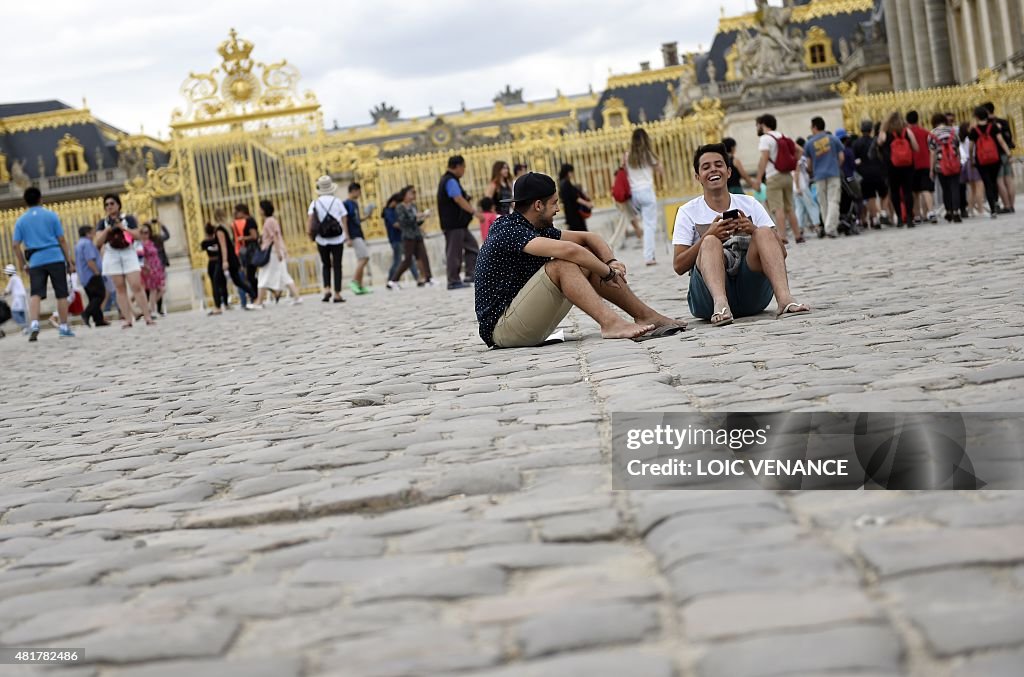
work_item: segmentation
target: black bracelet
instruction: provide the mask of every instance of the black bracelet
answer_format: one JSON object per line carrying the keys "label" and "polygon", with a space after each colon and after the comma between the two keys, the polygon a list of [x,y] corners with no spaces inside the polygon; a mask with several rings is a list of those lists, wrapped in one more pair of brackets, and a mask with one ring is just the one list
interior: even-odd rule
{"label": "black bracelet", "polygon": [[612,258],[604,262],[605,264],[611,266],[609,265],[613,262],[617,262],[619,260],[615,258]]}
{"label": "black bracelet", "polygon": [[609,266],[609,272],[605,277],[600,278],[600,282],[605,283],[610,281],[614,279],[617,273],[617,271]]}

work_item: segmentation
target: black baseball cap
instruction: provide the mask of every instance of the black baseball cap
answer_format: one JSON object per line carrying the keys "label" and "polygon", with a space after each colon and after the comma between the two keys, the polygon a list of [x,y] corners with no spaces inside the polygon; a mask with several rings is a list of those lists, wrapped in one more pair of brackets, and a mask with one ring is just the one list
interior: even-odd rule
{"label": "black baseball cap", "polygon": [[554,180],[545,174],[534,172],[529,172],[516,179],[513,189],[513,197],[499,202],[503,204],[521,202],[527,202],[539,199],[545,199],[555,194],[557,187]]}

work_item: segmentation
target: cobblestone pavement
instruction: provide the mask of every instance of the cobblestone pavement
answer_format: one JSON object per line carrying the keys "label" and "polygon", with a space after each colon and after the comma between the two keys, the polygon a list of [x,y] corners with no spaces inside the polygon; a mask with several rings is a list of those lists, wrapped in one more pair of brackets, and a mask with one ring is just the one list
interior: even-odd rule
{"label": "cobblestone pavement", "polygon": [[[15,336],[0,341],[4,372],[0,411],[0,646],[82,646],[89,664],[65,670],[4,666],[1,673],[120,676],[587,676],[929,675],[934,676],[1020,675],[1024,661],[1024,492],[611,492],[609,466],[610,412],[638,410],[1024,410],[1023,303],[1024,217],[883,232],[796,246],[789,259],[795,293],[816,312],[776,322],[770,312],[718,330],[695,320],[683,336],[641,343],[600,340],[594,323],[574,310],[565,325],[577,340],[536,350],[487,352],[475,336],[471,293],[411,289],[357,298],[342,306],[319,303],[223,316],[175,315],[154,328],[84,330],[71,342],[48,330],[34,346]],[[634,266],[633,285],[665,312],[687,317],[682,284],[666,264],[647,270],[631,243],[621,257]]]}

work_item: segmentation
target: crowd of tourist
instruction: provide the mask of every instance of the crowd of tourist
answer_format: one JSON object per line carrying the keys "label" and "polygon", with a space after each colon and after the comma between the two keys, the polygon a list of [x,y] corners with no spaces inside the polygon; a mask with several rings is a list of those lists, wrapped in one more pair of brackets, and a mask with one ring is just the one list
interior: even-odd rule
{"label": "crowd of tourist", "polygon": [[[673,270],[690,276],[688,299],[691,313],[717,327],[764,310],[774,296],[780,316],[810,312],[810,307],[795,300],[789,291],[785,244],[806,242],[806,237],[834,238],[888,225],[911,228],[940,218],[957,223],[968,217],[1013,212],[1015,195],[1011,158],[1014,143],[1009,125],[988,102],[974,109],[972,120],[958,120],[950,113],[935,113],[927,130],[917,111],[894,112],[882,121],[863,120],[858,134],[829,130],[821,116],[810,119],[807,139],[784,135],[771,113],[757,117],[758,164],[750,174],[739,159],[734,138],[700,148],[693,158],[693,171],[704,192],[678,210],[673,229]],[[643,339],[680,332],[685,324],[654,312],[627,289],[625,267],[613,257],[610,247],[586,227],[595,205],[569,162],[561,165],[557,182],[520,164],[495,161],[483,196],[475,204],[460,182],[467,171],[463,156],[451,156],[437,186],[437,209],[445,244],[446,287],[449,291],[474,287],[481,337],[491,346],[535,345],[576,304],[600,323],[604,336]],[[140,225],[114,194],[104,196],[105,217],[95,226],[81,225],[73,259],[57,214],[41,206],[40,190],[29,187],[24,196],[28,209],[16,224],[13,237],[18,266],[6,264],[8,312],[33,342],[39,334],[39,307],[51,287],[58,303],[52,320],[62,337],[75,336],[68,324],[69,313],[78,313],[85,325],[107,326],[104,311],[116,303],[124,329],[141,319],[151,325],[162,308],[168,262],[164,245],[170,234],[155,220]],[[261,200],[258,222],[246,204],[236,204],[232,218],[217,209],[200,246],[207,255],[214,316],[229,308],[229,280],[235,287],[242,309],[259,310],[288,291],[294,305],[303,301],[288,268],[288,247],[272,201]],[[365,283],[370,254],[361,225],[375,206],[360,207],[361,185],[353,181],[344,199],[329,175],[317,180],[306,226],[321,258],[323,302],[343,303],[342,259],[346,243],[355,252],[356,266],[348,286],[356,296],[373,292]],[[659,205],[654,187],[663,170],[645,129],[637,128],[623,154],[613,193],[642,243],[644,264],[654,266]],[[422,227],[432,211],[417,209],[417,187],[409,185],[388,198],[381,212],[392,253],[385,289],[402,290],[402,276],[409,272],[417,286],[436,286]],[[625,309],[635,322],[624,324],[603,302]],[[561,210],[567,231],[554,230],[552,218]],[[18,269],[27,271],[31,289],[27,295]],[[476,219],[483,248],[469,228]],[[87,304],[75,297],[79,286],[89,298]]]}

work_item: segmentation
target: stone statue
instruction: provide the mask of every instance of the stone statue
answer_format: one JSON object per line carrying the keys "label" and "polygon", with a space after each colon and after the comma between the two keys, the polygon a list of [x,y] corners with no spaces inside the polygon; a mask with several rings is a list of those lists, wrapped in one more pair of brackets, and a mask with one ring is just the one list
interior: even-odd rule
{"label": "stone statue", "polygon": [[850,47],[848,42],[845,37],[841,37],[839,41],[839,48],[840,62],[844,63],[848,61],[850,56]]}
{"label": "stone statue", "polygon": [[37,158],[37,165],[38,173],[40,178],[44,178],[46,175],[46,167],[44,159],[42,155],[38,155]]}
{"label": "stone statue", "polygon": [[141,177],[145,176],[144,160],[140,151],[135,148],[130,148],[119,154],[118,163],[119,167],[124,171],[129,180],[136,177]]}
{"label": "stone statue", "polygon": [[12,164],[10,173],[12,182],[20,189],[24,190],[31,186],[31,179],[24,170],[24,163],[19,159],[15,159]]}
{"label": "stone statue", "polygon": [[754,36],[744,35],[746,31],[740,31],[737,37],[740,57],[740,69],[746,77],[760,78],[784,75],[804,68],[799,40],[789,35],[787,29],[793,11],[791,7],[781,8],[769,6],[767,0],[757,0],[756,25]]}
{"label": "stone statue", "polygon": [[96,169],[100,170],[104,169],[104,158],[101,146],[96,146],[94,152],[94,158]]}
{"label": "stone statue", "polygon": [[706,72],[708,79],[710,83],[716,82],[717,70],[712,59],[709,59],[706,68]]}

